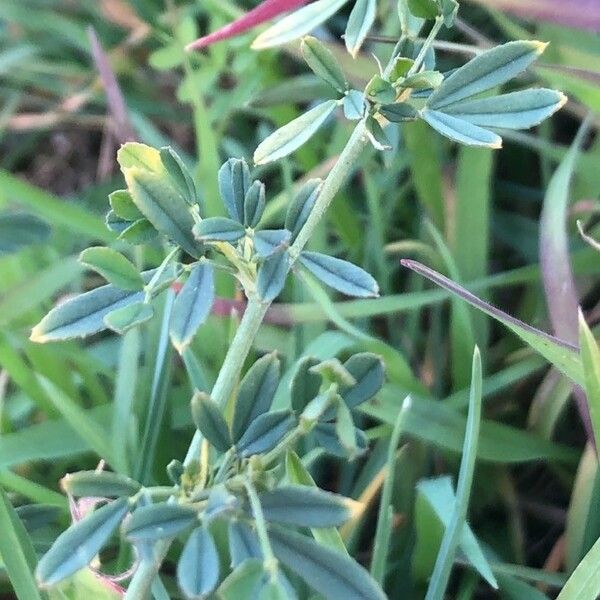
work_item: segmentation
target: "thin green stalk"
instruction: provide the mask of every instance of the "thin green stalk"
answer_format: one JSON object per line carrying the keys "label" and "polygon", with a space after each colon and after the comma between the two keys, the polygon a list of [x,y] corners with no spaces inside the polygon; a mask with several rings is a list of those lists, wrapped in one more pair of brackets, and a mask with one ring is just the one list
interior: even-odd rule
{"label": "thin green stalk", "polygon": [[385,576],[385,568],[389,551],[389,546],[392,529],[392,509],[391,502],[394,483],[396,452],[404,426],[406,416],[411,404],[410,395],[404,400],[392,432],[388,448],[387,463],[387,476],[384,482],[380,501],[371,567],[371,574],[376,581],[383,585]]}
{"label": "thin green stalk", "polygon": [[482,382],[481,361],[479,349],[475,347],[472,366],[472,378],[469,407],[463,452],[459,473],[455,503],[452,514],[444,535],[425,600],[443,600],[450,576],[456,552],[466,519],[475,465],[481,417]]}
{"label": "thin green stalk", "polygon": [[[266,523],[257,493],[250,479],[247,479],[244,484],[246,488],[252,511],[256,522],[257,532],[264,558],[264,563],[267,570],[271,571],[277,567],[277,561],[273,553],[267,531]],[[252,469],[250,467],[249,474],[251,478]]]}
{"label": "thin green stalk", "polygon": [[425,58],[427,52],[434,41],[443,24],[443,17],[437,16],[435,21],[429,34],[425,40],[414,62],[407,75],[408,76],[415,74],[420,68]]}

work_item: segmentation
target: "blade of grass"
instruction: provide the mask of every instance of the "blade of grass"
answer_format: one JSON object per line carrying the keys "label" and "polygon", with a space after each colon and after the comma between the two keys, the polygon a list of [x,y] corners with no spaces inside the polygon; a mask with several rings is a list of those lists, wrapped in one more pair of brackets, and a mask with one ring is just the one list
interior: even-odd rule
{"label": "blade of grass", "polygon": [[462,458],[460,467],[455,504],[449,523],[444,534],[425,600],[442,600],[446,591],[456,552],[466,520],[476,459],[481,416],[482,381],[481,362],[479,350],[476,346],[473,357],[471,392]]}
{"label": "blade of grass", "polygon": [[593,433],[593,438],[595,441],[596,453],[600,460],[599,446],[600,448],[600,350],[596,341],[592,333],[584,320],[583,314],[579,310],[579,335],[581,354],[583,366],[585,387],[585,395],[587,399],[586,409],[589,416],[591,429]]}
{"label": "blade of grass", "polygon": [[0,486],[13,491],[37,503],[46,505],[57,506],[63,509],[67,509],[67,499],[61,494],[29,480],[11,471],[0,471]]}
{"label": "blade of grass", "polygon": [[389,441],[386,465],[387,476],[384,482],[380,502],[377,523],[373,547],[373,554],[370,572],[376,581],[383,585],[385,576],[385,570],[393,527],[392,522],[393,510],[391,502],[394,483],[396,452],[403,430],[406,416],[411,400],[409,395],[404,401],[401,407]]}
{"label": "blade of grass", "polygon": [[600,539],[598,539],[574,571],[556,600],[596,600],[600,592],[600,570],[597,565],[600,564]]}
{"label": "blade of grass", "polygon": [[0,554],[18,600],[42,600],[42,596],[38,590],[33,574],[37,562],[34,549],[24,527],[4,491],[0,487],[0,532]]}

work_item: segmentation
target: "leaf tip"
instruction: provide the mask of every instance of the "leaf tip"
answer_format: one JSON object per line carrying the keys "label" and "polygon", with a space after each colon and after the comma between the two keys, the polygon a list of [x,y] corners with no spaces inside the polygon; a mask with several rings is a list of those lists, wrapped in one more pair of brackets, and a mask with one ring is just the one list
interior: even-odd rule
{"label": "leaf tip", "polygon": [[48,339],[41,329],[39,324],[32,328],[29,339],[35,343],[45,343]]}

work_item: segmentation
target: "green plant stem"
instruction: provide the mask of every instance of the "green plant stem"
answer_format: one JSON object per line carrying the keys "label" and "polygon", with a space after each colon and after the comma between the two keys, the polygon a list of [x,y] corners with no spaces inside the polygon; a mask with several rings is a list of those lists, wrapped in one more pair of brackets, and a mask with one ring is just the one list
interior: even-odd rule
{"label": "green plant stem", "polygon": [[249,472],[249,478],[245,481],[245,485],[257,528],[257,532],[264,558],[265,567],[270,571],[276,569],[277,561],[273,553],[267,531],[267,526],[258,496],[250,478],[252,475],[252,470],[250,467]]}
{"label": "green plant stem", "polygon": [[412,66],[408,72],[407,77],[418,72],[424,60],[428,50],[433,43],[443,24],[443,17],[437,17],[433,26],[429,34],[425,40]]}

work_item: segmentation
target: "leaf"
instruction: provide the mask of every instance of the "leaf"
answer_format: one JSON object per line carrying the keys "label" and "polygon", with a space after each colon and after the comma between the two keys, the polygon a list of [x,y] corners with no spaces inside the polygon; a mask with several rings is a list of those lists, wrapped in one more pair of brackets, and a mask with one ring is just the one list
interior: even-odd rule
{"label": "leaf", "polygon": [[253,228],[257,226],[263,214],[265,206],[265,187],[263,183],[259,181],[254,181],[246,193],[244,200],[244,225]]}
{"label": "leaf", "polygon": [[107,247],[90,247],[83,251],[78,258],[80,262],[98,272],[110,283],[122,289],[129,290],[142,290],[144,283],[137,269],[126,257],[112,249]]}
{"label": "leaf", "polygon": [[474,125],[485,127],[494,127],[510,129],[526,129],[539,124],[563,106],[567,99],[562,93],[552,90],[542,88],[524,90],[502,95],[465,101],[448,106],[444,112]]}
{"label": "leaf", "polygon": [[291,406],[297,412],[303,411],[310,401],[318,396],[321,384],[321,377],[310,369],[319,364],[319,360],[311,356],[305,356],[300,359],[297,364],[290,384]]}
{"label": "leaf", "polygon": [[363,431],[354,427],[355,442],[352,446],[352,452],[349,454],[346,446],[340,441],[337,428],[335,423],[318,423],[313,431],[318,444],[327,452],[332,455],[347,459],[354,458],[365,452],[368,448],[368,441]]}
{"label": "leaf", "polygon": [[353,408],[365,402],[375,396],[383,386],[385,378],[385,369],[383,361],[381,357],[372,353],[367,352],[356,354],[349,358],[343,365],[356,380],[356,384],[346,389],[341,389],[340,394],[349,408]]}
{"label": "leaf", "polygon": [[407,0],[407,5],[410,11],[414,16],[426,19],[433,19],[437,17],[439,13],[439,7],[435,0]]}
{"label": "leaf", "polygon": [[177,566],[177,580],[180,588],[189,600],[200,600],[207,597],[218,584],[220,567],[216,545],[210,533],[206,527],[198,527],[192,532],[185,545]]}
{"label": "leaf", "polygon": [[36,561],[35,550],[24,526],[4,491],[0,487],[0,529],[3,533],[0,537],[0,556],[5,571],[16,595],[19,600],[42,600],[32,573],[35,567]]}
{"label": "leaf", "polygon": [[[455,496],[450,477],[444,476],[433,479],[421,480],[416,487],[418,496],[416,505],[417,513],[417,524],[419,520],[419,513],[422,513],[423,502],[427,503],[430,510],[425,516],[428,528],[432,527],[432,516],[437,517],[444,528],[448,527],[453,507],[455,503]],[[497,588],[497,583],[495,577],[479,543],[468,523],[464,523],[462,529],[459,542],[460,549],[469,562],[492,587]]]}
{"label": "leaf", "polygon": [[536,60],[543,51],[547,45],[536,41],[514,41],[496,47],[480,54],[452,73],[428,99],[427,106],[436,111],[467,98],[505,83],[520,73]]}
{"label": "leaf", "polygon": [[[30,340],[40,343],[87,336],[98,332],[106,328],[104,317],[112,311],[144,299],[144,292],[133,292],[119,289],[111,285],[105,285],[70,299],[53,308],[32,330]],[[147,271],[141,275],[145,283],[149,282],[155,271]]]}
{"label": "leaf", "polygon": [[158,237],[158,232],[146,218],[141,218],[131,224],[127,227],[121,230],[118,237],[123,240],[133,245],[137,245],[146,244]]}
{"label": "leaf", "polygon": [[385,600],[386,596],[378,585],[369,575],[365,569],[349,557],[321,545],[307,537],[272,525],[269,529],[269,538],[276,558],[283,563],[286,567],[304,580],[310,587],[329,600],[338,600],[345,598],[356,600]]}
{"label": "leaf", "polygon": [[51,229],[45,222],[34,216],[25,214],[4,214],[0,216],[0,256],[5,253],[11,253],[16,252],[22,248],[31,245],[44,243],[48,240],[51,234]]}
{"label": "leaf", "polygon": [[580,310],[579,315],[579,341],[587,402],[592,428],[596,442],[596,452],[598,453],[600,442],[600,350],[596,341],[591,331],[585,321],[583,315]]}
{"label": "leaf", "polygon": [[314,252],[303,251],[299,259],[302,265],[306,268],[321,281],[330,287],[347,295],[358,297],[377,297],[379,293],[379,288],[372,276],[362,269],[344,260]]}
{"label": "leaf", "polygon": [[451,115],[433,110],[427,109],[420,110],[421,117],[434,129],[446,137],[456,142],[470,146],[477,146],[493,148],[500,148],[502,145],[502,140],[497,134],[472,124],[468,121],[460,119]]}
{"label": "leaf", "polygon": [[144,542],[150,542],[175,536],[194,524],[198,518],[197,510],[193,507],[166,502],[138,507],[124,523],[123,530],[124,535],[131,541],[135,543]]}
{"label": "leaf", "polygon": [[267,452],[275,447],[288,432],[292,430],[296,423],[295,417],[291,411],[287,410],[281,410],[263,414],[253,421],[246,430],[238,441],[236,446],[239,454],[244,457]]}
{"label": "leaf", "polygon": [[143,215],[136,206],[128,190],[117,190],[109,194],[109,202],[112,210],[117,216],[126,221],[136,221],[144,217]]}
{"label": "leaf", "polygon": [[199,263],[193,267],[186,281],[174,301],[169,330],[172,343],[181,355],[189,345],[200,327],[210,315],[215,296],[214,283],[214,269],[210,263]]}
{"label": "leaf", "polygon": [[337,402],[335,425],[335,431],[338,441],[344,449],[347,456],[352,460],[361,454],[364,448],[359,448],[353,419],[350,411],[344,402]]}
{"label": "leaf", "polygon": [[416,109],[409,104],[405,103],[394,103],[392,104],[387,104],[380,106],[379,113],[385,117],[389,122],[402,122],[414,120],[418,117],[418,113]]}
{"label": "leaf", "polygon": [[400,262],[412,270],[426,277],[438,285],[456,295],[493,318],[502,323],[569,378],[580,385],[584,384],[581,361],[578,354],[577,348],[561,340],[534,328],[503,312],[478,298],[442,275],[414,261],[405,259]]}
{"label": "leaf", "polygon": [[366,37],[374,22],[376,14],[376,0],[356,0],[348,19],[344,38],[346,47],[349,52],[355,59]]}
{"label": "leaf", "polygon": [[268,257],[262,264],[259,269],[256,288],[258,295],[262,301],[268,303],[273,301],[282,291],[290,268],[289,257],[287,251],[280,251]]}
{"label": "leaf", "polygon": [[384,78],[384,77],[376,73],[368,83],[365,89],[365,95],[374,102],[379,103],[390,103],[395,101],[397,93],[396,89],[392,86],[391,82]]}
{"label": "leaf", "polygon": [[[292,450],[287,450],[285,463],[287,480],[292,484],[297,484],[313,488],[317,487],[315,482],[297,454]],[[348,553],[340,534],[334,526],[330,528],[311,528],[311,532],[316,541],[323,545],[343,554],[348,554]]]}
{"label": "leaf", "polygon": [[142,324],[152,319],[154,312],[152,306],[144,301],[138,301],[114,310],[105,315],[103,320],[106,326],[112,330],[120,334],[124,334],[129,330]]}
{"label": "leaf", "polygon": [[140,211],[151,224],[161,233],[177,244],[191,256],[198,257],[201,253],[201,249],[193,237],[192,230],[194,223],[188,205],[176,191],[168,179],[166,173],[156,173],[136,167],[122,168],[132,199]]}
{"label": "leaf", "polygon": [[259,592],[267,575],[265,572],[262,560],[251,559],[244,562],[240,567],[236,569],[227,577],[219,588],[219,596],[225,600],[257,600]]}
{"label": "leaf", "polygon": [[250,172],[247,163],[242,159],[231,158],[219,169],[218,176],[219,190],[226,209],[231,219],[240,223],[244,223],[244,203],[246,195],[250,187]]}
{"label": "leaf", "polygon": [[228,450],[232,445],[228,427],[226,422],[218,405],[204,392],[197,391],[192,398],[192,417],[196,427],[211,444],[219,451],[224,452]]}
{"label": "leaf", "polygon": [[285,219],[285,228],[291,232],[291,240],[294,241],[307,220],[314,206],[323,184],[322,179],[311,179],[304,183],[288,206]]}
{"label": "leaf", "polygon": [[319,77],[341,93],[344,93],[348,86],[345,76],[339,64],[331,51],[317,39],[311,36],[307,36],[302,39],[301,48],[302,56],[312,71]]}
{"label": "leaf", "polygon": [[280,372],[280,362],[275,352],[262,357],[255,362],[245,375],[240,385],[235,405],[232,426],[233,441],[237,442],[248,427],[257,417],[267,412],[271,406],[279,382]]}
{"label": "leaf", "polygon": [[573,572],[556,600],[595,600],[600,593],[600,570],[597,568],[600,560],[600,539],[598,539]]}
{"label": "leaf", "polygon": [[36,578],[41,587],[49,587],[72,575],[89,564],[107,542],[116,528],[125,516],[129,508],[128,498],[120,498],[100,508],[73,525],[59,536],[50,549],[39,561],[36,571]]}
{"label": "leaf", "polygon": [[366,108],[364,93],[361,91],[353,89],[347,92],[343,99],[343,104],[342,104],[345,117],[350,120],[360,120],[364,115]]}
{"label": "leaf", "polygon": [[[468,508],[476,462],[481,416],[482,392],[482,376],[480,352],[476,345],[473,355],[472,370],[468,415],[462,455],[455,498],[433,571],[427,593],[427,598],[441,598],[445,595],[457,550],[461,542],[467,520]],[[492,574],[491,584],[497,589],[497,584]]]}
{"label": "leaf", "polygon": [[199,240],[205,242],[215,241],[224,242],[234,242],[245,236],[245,229],[243,225],[231,219],[224,217],[210,217],[203,220],[195,225],[193,229],[194,236]]}
{"label": "leaf", "polygon": [[368,115],[365,122],[365,129],[369,140],[375,149],[382,151],[391,149],[391,143],[378,121],[372,115]]}
{"label": "leaf", "polygon": [[[333,100],[328,100],[319,104],[274,132],[258,145],[254,153],[254,161],[256,165],[269,163],[289,155],[310,139],[336,109],[337,101]],[[323,0],[319,0],[308,7],[313,7]]]}
{"label": "leaf", "polygon": [[310,4],[285,17],[259,35],[253,42],[251,47],[256,50],[274,47],[286,43],[303,36],[313,30],[341,8],[348,0],[318,0]]}
{"label": "leaf", "polygon": [[160,149],[160,157],[163,167],[168,173],[175,186],[181,195],[188,204],[193,205],[197,203],[197,194],[194,182],[188,170],[180,156],[169,145]]}
{"label": "leaf", "polygon": [[276,253],[284,250],[289,246],[290,238],[290,232],[286,229],[276,229],[274,230],[263,230],[255,232],[253,240],[255,253],[262,258],[266,258]]}
{"label": "leaf", "polygon": [[74,473],[65,475],[61,481],[61,487],[68,494],[75,497],[98,497],[117,498],[123,496],[134,496],[141,488],[141,484],[127,476],[118,473],[106,471],[81,471]]}
{"label": "leaf", "polygon": [[278,487],[259,495],[260,504],[265,518],[270,521],[303,527],[338,527],[351,518],[353,502],[342,496],[321,490],[318,488],[292,484]]}
{"label": "leaf", "polygon": [[231,560],[231,566],[234,570],[246,561],[250,559],[262,559],[262,553],[259,541],[255,532],[245,523],[238,520],[230,520],[228,528],[229,549]]}
{"label": "leaf", "polygon": [[443,81],[444,77],[439,71],[427,70],[429,71],[422,71],[413,75],[407,76],[401,83],[401,88],[410,88],[416,90],[427,90],[439,87]]}

